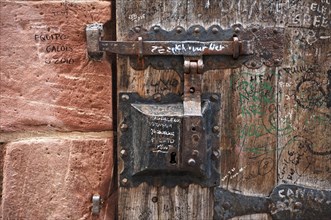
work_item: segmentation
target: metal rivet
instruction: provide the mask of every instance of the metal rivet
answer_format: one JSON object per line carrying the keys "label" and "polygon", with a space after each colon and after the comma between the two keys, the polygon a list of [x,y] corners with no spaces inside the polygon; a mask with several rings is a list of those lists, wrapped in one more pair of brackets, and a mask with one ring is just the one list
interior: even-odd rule
{"label": "metal rivet", "polygon": [[273,32],[274,34],[278,34],[278,30],[276,29],[274,29]]}
{"label": "metal rivet", "polygon": [[213,133],[218,133],[220,131],[220,127],[216,125],[216,127],[215,125],[212,129]]}
{"label": "metal rivet", "polygon": [[122,132],[124,132],[128,130],[128,125],[124,123],[122,124],[121,124],[120,128]]}
{"label": "metal rivet", "polygon": [[121,182],[122,182],[123,185],[126,185],[128,183],[128,179],[127,178],[123,178]]}
{"label": "metal rivet", "polygon": [[136,33],[137,31],[137,33],[141,31],[141,28],[140,27],[135,27],[134,29]]}
{"label": "metal rivet", "polygon": [[237,33],[239,33],[241,31],[239,27],[237,27],[233,30]]}
{"label": "metal rivet", "polygon": [[302,207],[302,203],[300,202],[295,202],[294,207],[296,209],[301,209]]}
{"label": "metal rivet", "polygon": [[123,149],[120,151],[120,155],[123,157],[127,155],[127,151]]}
{"label": "metal rivet", "polygon": [[195,88],[193,87],[192,86],[189,90],[190,93],[194,93],[195,92]]}
{"label": "metal rivet", "polygon": [[182,32],[182,28],[181,27],[177,27],[176,30],[177,33],[181,33]]}
{"label": "metal rivet", "polygon": [[217,95],[213,94],[212,96],[211,94],[210,101],[215,102],[216,102],[220,99],[219,98]]}
{"label": "metal rivet", "polygon": [[216,34],[216,32],[217,34],[219,30],[217,29],[219,28],[214,27],[213,29],[212,27],[212,33]]}
{"label": "metal rivet", "polygon": [[156,26],[153,28],[154,32],[159,32],[160,28],[161,27]]}
{"label": "metal rivet", "polygon": [[196,161],[192,158],[188,160],[188,164],[191,166],[194,166],[196,163]]}
{"label": "metal rivet", "polygon": [[256,67],[256,63],[255,62],[251,62],[251,66],[254,67]]}
{"label": "metal rivet", "polygon": [[225,202],[222,206],[224,209],[228,210],[231,206],[229,202]]}
{"label": "metal rivet", "polygon": [[162,97],[161,94],[157,93],[153,95],[153,99],[158,102],[160,102]]}
{"label": "metal rivet", "polygon": [[125,94],[123,95],[121,96],[123,97],[121,97],[123,101],[125,101],[129,100],[129,96]]}
{"label": "metal rivet", "polygon": [[158,202],[158,197],[154,196],[152,199],[152,203],[153,201],[154,203]]}
{"label": "metal rivet", "polygon": [[198,18],[201,18],[202,16],[202,14],[198,14]]}
{"label": "metal rivet", "polygon": [[199,155],[199,151],[197,150],[193,150],[192,155],[194,156],[198,156]]}
{"label": "metal rivet", "polygon": [[213,151],[213,155],[215,158],[219,158],[220,154],[221,153],[217,150],[215,150]]}
{"label": "metal rivet", "polygon": [[200,28],[198,27],[197,26],[194,30],[194,31],[196,34],[200,32]]}

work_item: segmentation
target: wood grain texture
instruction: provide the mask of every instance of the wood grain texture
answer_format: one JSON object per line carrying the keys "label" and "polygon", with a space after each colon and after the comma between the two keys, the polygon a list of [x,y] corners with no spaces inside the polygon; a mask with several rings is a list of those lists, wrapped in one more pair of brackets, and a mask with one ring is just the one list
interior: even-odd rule
{"label": "wood grain texture", "polygon": [[[294,183],[312,187],[330,189],[331,185],[330,123],[331,117],[330,106],[331,51],[330,34],[330,0],[309,0],[305,1],[285,0],[241,0],[237,1],[191,0],[184,1],[121,0],[117,2],[117,40],[127,40],[129,30],[137,25],[147,29],[154,25],[160,25],[163,29],[171,30],[180,25],[186,29],[192,25],[201,25],[207,28],[215,23],[225,29],[237,23],[247,26],[254,24],[272,27],[285,27],[285,50],[281,67],[263,67],[256,69],[240,68],[208,71],[203,74],[202,91],[220,93],[222,106],[219,124],[221,128],[220,136],[221,164],[219,168],[221,175],[221,186],[230,190],[246,194],[267,196],[278,183]],[[143,184],[135,188],[120,188],[119,205],[119,219],[213,219],[213,189],[204,188],[193,184],[185,188],[154,187]],[[141,97],[151,97],[155,94],[183,93],[183,83],[175,71],[167,70],[156,70],[150,67],[143,71],[138,71],[131,68],[127,57],[118,56],[118,92],[138,92]],[[238,219],[270,219],[269,215],[250,215]],[[120,113],[117,121],[122,120]],[[152,201],[155,196],[157,202]]]}

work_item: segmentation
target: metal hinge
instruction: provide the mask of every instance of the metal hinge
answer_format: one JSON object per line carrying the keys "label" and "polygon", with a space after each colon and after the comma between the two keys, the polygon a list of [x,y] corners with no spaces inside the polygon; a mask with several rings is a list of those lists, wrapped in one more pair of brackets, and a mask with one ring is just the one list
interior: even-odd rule
{"label": "metal hinge", "polygon": [[248,196],[233,192],[227,190],[219,187],[215,189],[214,219],[229,219],[238,216],[260,213],[269,213],[272,217],[272,219],[280,220],[285,219],[301,220],[322,219],[329,219],[331,215],[331,190],[320,190],[308,188],[301,186],[289,184],[283,184],[274,188],[270,196],[264,197]]}

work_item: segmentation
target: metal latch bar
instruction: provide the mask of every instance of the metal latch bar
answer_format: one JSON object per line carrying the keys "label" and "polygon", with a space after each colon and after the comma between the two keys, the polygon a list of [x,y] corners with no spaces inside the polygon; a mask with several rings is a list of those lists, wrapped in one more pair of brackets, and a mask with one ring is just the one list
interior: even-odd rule
{"label": "metal latch bar", "polygon": [[99,51],[105,51],[118,54],[127,55],[143,55],[147,56],[162,55],[175,55],[190,56],[213,55],[230,55],[236,58],[240,55],[248,55],[253,54],[253,50],[251,49],[251,45],[249,41],[238,41],[238,37],[233,41],[210,41],[206,42],[198,41],[141,41],[128,41],[124,42],[110,41],[99,41]]}
{"label": "metal latch bar", "polygon": [[161,41],[148,40],[144,40],[143,37],[138,37],[137,41],[102,41],[101,38],[103,34],[103,29],[101,24],[93,24],[87,26],[86,30],[87,44],[87,49],[90,56],[94,56],[98,53],[107,51],[108,52],[125,55],[151,56],[162,55],[200,56],[205,55],[229,55],[236,59],[240,55],[249,55],[253,54],[253,47],[250,41],[242,40],[244,41],[239,41],[238,37],[234,36],[232,41],[199,41],[195,40],[169,41],[159,40]]}

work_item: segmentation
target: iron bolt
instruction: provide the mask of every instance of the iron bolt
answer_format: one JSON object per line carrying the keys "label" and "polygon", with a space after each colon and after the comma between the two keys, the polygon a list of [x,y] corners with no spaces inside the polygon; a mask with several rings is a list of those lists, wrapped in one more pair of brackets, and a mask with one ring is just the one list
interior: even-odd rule
{"label": "iron bolt", "polygon": [[176,31],[178,34],[182,32],[182,28],[181,27],[177,27],[176,30]]}
{"label": "iron bolt", "polygon": [[217,29],[219,28],[214,27],[213,29],[212,27],[212,33],[216,34],[216,32],[217,34],[219,30]]}
{"label": "iron bolt", "polygon": [[121,156],[123,157],[127,155],[127,154],[126,150],[122,149],[120,152]]}
{"label": "iron bolt", "polygon": [[140,32],[141,28],[140,27],[136,27],[134,28],[135,32],[138,32],[136,33]]}
{"label": "iron bolt", "polygon": [[237,33],[241,32],[240,31],[240,29],[241,28],[237,27],[233,30]]}
{"label": "iron bolt", "polygon": [[220,154],[221,153],[217,150],[215,150],[214,149],[213,154],[216,158],[219,158]]}
{"label": "iron bolt", "polygon": [[216,127],[215,125],[212,129],[213,133],[218,133],[220,131],[220,127],[216,125]]}
{"label": "iron bolt", "polygon": [[160,102],[162,97],[161,98],[161,94],[157,93],[156,94],[155,93],[153,97],[155,101]]}
{"label": "iron bolt", "polygon": [[159,26],[156,26],[153,28],[154,32],[159,32],[160,28]]}
{"label": "iron bolt", "polygon": [[191,166],[194,166],[196,163],[196,161],[192,158],[188,160],[188,164]]}
{"label": "iron bolt", "polygon": [[128,183],[128,179],[127,178],[123,178],[121,182],[122,182],[123,185],[126,185]]}
{"label": "iron bolt", "polygon": [[198,156],[199,155],[199,151],[197,150],[193,150],[192,155],[194,156]]}
{"label": "iron bolt", "polygon": [[196,27],[194,30],[195,33],[199,33],[200,32],[200,28]]}
{"label": "iron bolt", "polygon": [[255,62],[251,62],[251,66],[254,67],[256,67],[256,63]]}
{"label": "iron bolt", "polygon": [[123,95],[122,96],[122,100],[125,101],[129,100],[129,96],[125,94]]}
{"label": "iron bolt", "polygon": [[211,94],[210,101],[215,102],[216,102],[220,99],[219,98],[217,95],[213,94],[212,96]]}
{"label": "iron bolt", "polygon": [[120,128],[122,132],[124,132],[128,130],[128,125],[124,123],[123,123]]}

